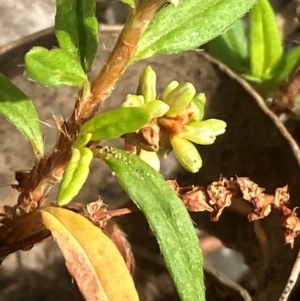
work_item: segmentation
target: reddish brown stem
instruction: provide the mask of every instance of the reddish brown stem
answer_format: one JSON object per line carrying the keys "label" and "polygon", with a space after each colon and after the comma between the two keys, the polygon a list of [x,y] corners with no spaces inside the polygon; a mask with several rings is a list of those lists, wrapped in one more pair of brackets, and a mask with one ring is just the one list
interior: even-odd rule
{"label": "reddish brown stem", "polygon": [[42,158],[36,163],[31,172],[21,175],[23,181],[19,181],[19,185],[13,186],[21,192],[18,202],[22,211],[27,212],[34,210],[39,207],[46,197],[49,190],[55,183],[59,182],[66,166],[70,158],[70,150],[74,140],[77,136],[79,125],[93,117],[98,108],[99,104],[105,100],[111,92],[116,82],[128,65],[135,51],[139,39],[142,34],[155,14],[164,2],[148,0],[143,0],[137,10],[136,15],[130,17],[128,23],[124,28],[106,64],[92,84],[91,93],[89,98],[83,100],[77,99],[74,112],[68,121],[61,124],[57,122],[59,128],[61,133],[55,148],[51,154]]}
{"label": "reddish brown stem", "polygon": [[5,258],[8,255],[16,251],[30,249],[35,244],[50,236],[50,232],[43,226],[41,215],[39,211],[35,211],[30,213],[8,221],[4,223],[0,230],[0,260]]}
{"label": "reddish brown stem", "polygon": [[271,110],[277,115],[288,112],[288,113],[291,112],[294,106],[294,101],[300,89],[300,59],[299,59],[293,70],[286,80],[281,86],[275,97],[271,106],[270,107]]}
{"label": "reddish brown stem", "polygon": [[[20,250],[28,250],[32,248],[36,243],[40,242],[51,235],[50,231],[47,230],[43,224],[41,215],[39,211],[34,211],[27,214],[15,217],[11,219],[8,218],[2,221],[3,223],[0,228],[0,265],[2,260],[10,254]],[[132,212],[132,210],[125,208],[120,208],[120,209],[104,211],[99,213],[97,217],[100,219],[109,219],[113,217],[121,216]],[[68,206],[65,206],[65,208],[81,214],[83,213],[82,205],[78,206],[75,202],[75,207],[72,203]],[[46,205],[54,206],[57,205],[50,202]],[[83,214],[87,218],[92,221],[91,217]]]}
{"label": "reddish brown stem", "polygon": [[109,96],[121,74],[126,70],[136,50],[138,42],[153,17],[165,2],[166,1],[150,1],[146,0],[141,2],[135,15],[131,15],[119,37],[114,48],[105,65],[97,77],[92,83],[91,90],[91,97],[89,100],[82,103],[77,112],[77,119],[79,123],[82,123],[89,118],[97,109],[100,103],[107,99]]}

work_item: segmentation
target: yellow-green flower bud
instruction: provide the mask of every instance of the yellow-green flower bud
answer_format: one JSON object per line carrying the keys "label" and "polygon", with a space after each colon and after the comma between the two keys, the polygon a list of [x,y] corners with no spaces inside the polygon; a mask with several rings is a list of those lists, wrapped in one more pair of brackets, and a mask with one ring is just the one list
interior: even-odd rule
{"label": "yellow-green flower bud", "polygon": [[144,162],[148,163],[151,167],[157,171],[161,170],[160,169],[160,161],[158,157],[156,152],[150,151],[148,151],[141,149],[139,156]]}
{"label": "yellow-green flower bud", "polygon": [[193,122],[192,122],[188,124],[195,127],[199,126],[206,127],[214,131],[215,136],[221,135],[221,134],[225,133],[225,130],[227,125],[225,121],[217,119],[211,118],[212,119],[203,120],[205,121]]}
{"label": "yellow-green flower bud", "polygon": [[187,139],[195,143],[205,145],[209,145],[214,143],[216,138],[213,131],[205,127],[195,127],[188,125],[187,125],[183,128],[186,130],[178,135],[182,138]]}
{"label": "yellow-green flower bud", "polygon": [[208,119],[210,120],[192,122],[187,125],[184,127],[184,131],[179,134],[180,137],[191,141],[198,144],[207,145],[213,144],[216,139],[216,135],[217,136],[224,133],[225,132],[226,124],[224,121],[216,119]]}
{"label": "yellow-green flower bud", "polygon": [[189,121],[201,121],[203,118],[204,114],[204,110],[206,101],[206,97],[204,93],[199,93],[195,95],[190,104],[189,113]]}
{"label": "yellow-green flower bud", "polygon": [[175,117],[183,111],[190,103],[195,95],[196,91],[194,86],[190,83],[182,83],[169,93],[166,98],[163,99],[165,103],[167,103],[170,107],[169,111],[166,114],[166,116],[171,117]]}
{"label": "yellow-green flower bud", "polygon": [[179,82],[177,81],[171,81],[165,88],[162,95],[162,99],[165,99],[172,90],[173,90],[179,86]]}
{"label": "yellow-green flower bud", "polygon": [[198,172],[202,165],[202,160],[194,144],[187,140],[179,137],[175,136],[170,138],[170,141],[174,151],[174,153],[177,159],[182,166],[187,170],[193,173],[194,173]]}
{"label": "yellow-green flower bud", "polygon": [[139,83],[139,85],[137,89],[137,94],[143,95],[146,103],[148,102],[156,99],[156,74],[154,70],[149,66],[143,70],[143,71],[140,76]]}
{"label": "yellow-green flower bud", "polygon": [[141,95],[136,95],[128,94],[126,97],[125,101],[123,102],[122,107],[140,107],[144,105],[144,97]]}
{"label": "yellow-green flower bud", "polygon": [[152,114],[153,118],[157,118],[162,116],[166,114],[169,110],[170,107],[165,102],[158,100],[154,100],[145,104],[143,107],[147,111],[151,114]]}

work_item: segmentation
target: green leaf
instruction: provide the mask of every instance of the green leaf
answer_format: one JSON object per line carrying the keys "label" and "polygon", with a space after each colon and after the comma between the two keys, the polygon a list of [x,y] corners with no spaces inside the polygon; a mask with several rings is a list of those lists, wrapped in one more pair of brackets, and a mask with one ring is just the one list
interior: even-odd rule
{"label": "green leaf", "polygon": [[56,0],[55,30],[58,42],[61,49],[78,58],[83,68],[87,73],[90,69],[97,50],[98,40],[98,23],[95,16],[96,8],[96,0]]}
{"label": "green leaf", "polygon": [[73,145],[74,148],[80,148],[85,147],[88,142],[90,142],[90,140],[92,136],[92,134],[90,133],[84,133],[86,134],[78,135],[78,136]]}
{"label": "green leaf", "polygon": [[80,64],[76,59],[60,49],[56,49],[48,50],[42,47],[33,47],[25,56],[25,68],[28,74],[33,80],[38,82],[46,86],[59,86],[64,85],[73,86],[77,86],[81,87],[87,80],[87,78]]}
{"label": "green leaf", "polygon": [[250,32],[250,67],[252,76],[258,78],[266,79],[270,78],[270,74],[278,63],[282,55],[283,50],[282,47],[280,34],[278,30],[274,13],[268,1],[269,0],[259,0],[256,5],[254,5],[250,12],[249,18]]}
{"label": "green leaf", "polygon": [[138,44],[137,49],[132,61],[137,61],[157,54],[170,53],[176,53],[196,48],[201,45],[221,34],[239,18],[247,12],[256,1],[256,0],[189,0],[180,1],[177,7],[170,5],[160,10],[153,19],[142,36]]}
{"label": "green leaf", "polygon": [[133,9],[137,8],[136,7],[136,1],[134,0],[119,0],[122,2],[128,5]]}
{"label": "green leaf", "polygon": [[144,214],[148,221],[152,231],[156,238],[168,269],[182,301],[204,301],[205,297],[203,280],[202,261],[202,257],[197,237],[192,222],[188,213],[181,201],[175,194],[173,190],[167,185],[161,175],[135,155],[128,154],[124,151],[112,149],[99,150],[99,157],[105,155],[105,161],[111,169],[116,175],[120,184],[133,201]]}
{"label": "green leaf", "polygon": [[95,141],[116,138],[121,136],[124,134],[134,132],[139,129],[152,119],[152,115],[143,108],[137,107],[122,107],[103,113],[97,115],[88,121],[81,127],[80,131],[80,135],[87,133],[92,133],[91,141]]}
{"label": "green leaf", "polygon": [[237,20],[232,27],[223,34],[207,43],[206,48],[207,52],[229,67],[231,69],[238,74],[249,72],[249,65],[248,58],[249,60],[248,47],[248,40],[244,24],[241,20]]}
{"label": "green leaf", "polygon": [[286,79],[295,66],[297,62],[300,58],[300,46],[296,46],[298,47],[293,48],[286,54],[281,58],[281,60],[274,70],[272,76],[272,82],[277,86],[276,88]]}
{"label": "green leaf", "polygon": [[35,154],[39,157],[43,155],[43,141],[40,129],[38,116],[35,108],[33,104],[23,92],[21,91],[4,76],[0,73],[0,113],[4,115],[31,143]]}
{"label": "green leaf", "polygon": [[68,204],[80,191],[88,176],[89,172],[89,165],[93,158],[93,154],[91,150],[83,147],[79,149],[75,148],[72,148],[72,155],[70,160],[64,172],[62,180],[60,184],[57,200],[58,204],[61,206]]}

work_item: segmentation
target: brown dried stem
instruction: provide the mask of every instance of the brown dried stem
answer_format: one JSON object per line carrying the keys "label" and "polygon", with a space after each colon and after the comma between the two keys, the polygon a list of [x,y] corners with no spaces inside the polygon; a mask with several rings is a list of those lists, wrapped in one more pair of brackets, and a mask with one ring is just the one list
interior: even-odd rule
{"label": "brown dried stem", "polygon": [[0,265],[2,260],[4,260],[6,256],[19,250],[27,250],[31,248],[35,244],[41,241],[50,236],[50,232],[44,227],[40,213],[41,212],[35,211],[28,214],[17,217],[12,220],[7,220],[0,229]]}
{"label": "brown dried stem", "polygon": [[[289,209],[286,205],[289,199],[289,195],[287,191],[287,186],[276,189],[274,194],[266,194],[263,188],[246,178],[229,179],[221,178],[206,187],[192,186],[180,188],[176,181],[167,181],[170,186],[181,199],[188,210],[196,212],[201,211],[206,211],[211,212],[211,221],[217,221],[225,207],[231,206],[232,199],[240,202],[242,198],[252,204],[254,210],[248,216],[249,221],[256,221],[269,215],[272,209],[277,209],[282,215],[281,224],[285,231],[285,242],[293,246],[294,240],[300,232],[300,221],[294,210]],[[9,217],[12,211],[5,210],[1,213],[6,212],[7,217],[1,220],[2,224],[0,228],[0,261],[9,254],[18,250],[31,248],[34,244],[39,242],[50,235],[43,225],[39,211],[35,211],[21,216]],[[84,216],[97,226],[101,228],[105,228],[108,220],[112,217],[119,216],[132,212],[132,210],[126,208],[122,208],[110,211],[101,200],[88,204],[85,208],[81,203],[74,203],[64,207],[68,209],[72,210]],[[56,203],[50,203],[43,206],[56,205]]]}
{"label": "brown dried stem", "polygon": [[235,180],[232,179],[228,180],[221,177],[220,179],[212,183],[206,187],[193,186],[183,187],[179,187],[176,181],[168,181],[168,183],[171,187],[181,199],[187,209],[187,210],[195,212],[202,211],[208,211],[211,215],[211,221],[218,221],[219,218],[225,207],[229,207],[233,200],[240,201],[242,198],[251,203],[253,207],[252,212],[248,216],[248,220],[251,222],[261,219],[269,215],[272,209],[275,209],[279,211],[281,215],[281,225],[285,231],[284,235],[286,243],[291,245],[293,248],[294,240],[300,233],[300,221],[294,210],[289,209],[286,205],[289,199],[289,195],[287,191],[287,186],[275,190],[274,194],[267,194],[263,191],[266,189],[260,187],[248,178],[238,178]]}
{"label": "brown dried stem", "polygon": [[[40,242],[51,235],[50,231],[47,230],[43,224],[40,211],[36,210],[27,214],[16,216],[12,219],[11,217],[5,217],[1,222],[2,224],[0,228],[0,266],[3,259],[10,254],[20,250],[30,250],[35,244]],[[133,211],[127,208],[122,208],[114,210],[107,210],[107,206],[103,204],[102,199],[84,206],[80,203],[73,203],[64,207],[77,213],[82,215],[93,223],[93,224],[102,229],[106,227],[109,220],[113,217],[121,216],[132,212]],[[44,206],[57,206],[56,203],[49,202]],[[9,216],[9,208],[5,208]]]}
{"label": "brown dried stem", "polygon": [[295,98],[297,95],[300,88],[300,58],[290,74],[287,79],[281,86],[275,96],[270,108],[275,114],[279,116],[283,113],[290,113],[294,107],[294,102]]}

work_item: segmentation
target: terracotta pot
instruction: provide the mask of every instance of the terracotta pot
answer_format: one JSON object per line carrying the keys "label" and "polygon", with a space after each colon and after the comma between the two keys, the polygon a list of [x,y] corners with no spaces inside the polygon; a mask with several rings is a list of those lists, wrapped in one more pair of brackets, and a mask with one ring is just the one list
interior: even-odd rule
{"label": "terracotta pot", "polygon": [[[299,165],[300,159],[298,146],[282,124],[268,109],[263,101],[248,84],[240,79],[225,67],[202,52],[188,52],[176,55],[158,56],[135,64],[122,76],[111,96],[106,102],[106,108],[110,108],[121,102],[127,94],[135,91],[140,70],[147,65],[151,65],[158,74],[158,90],[162,91],[163,87],[172,80],[193,82],[199,92],[204,92],[207,97],[206,118],[212,117],[225,120],[228,125],[226,133],[220,136],[213,145],[198,147],[204,162],[203,168],[196,174],[190,174],[180,168],[173,159],[164,163],[164,174],[171,178],[176,178],[181,186],[190,185],[207,185],[220,176],[229,177],[248,177],[271,194],[277,188],[288,184],[290,195],[290,208],[299,207],[300,172]],[[283,232],[280,223],[279,215],[275,212],[263,220],[253,223],[248,222],[247,215],[252,207],[242,199],[226,209],[217,223],[210,222],[208,213],[195,213],[191,215],[196,226],[221,239],[224,244],[240,252],[249,268],[255,283],[253,300],[278,300],[286,282],[294,262],[299,244],[298,239],[293,250],[284,244]],[[55,45],[54,30],[50,29],[29,37],[0,49],[0,72],[12,79],[35,103],[41,120],[50,124],[52,112],[60,119],[70,114],[76,92],[73,88],[47,89],[27,80],[23,73],[22,63],[24,54],[35,44],[50,48]],[[122,226],[138,255],[138,261],[144,270],[153,267],[147,276],[137,271],[137,285],[144,300],[160,300],[163,296],[167,301],[174,297],[174,291],[159,261],[157,270],[153,274],[154,258],[158,256],[156,243],[149,235],[149,230],[143,217],[139,214],[134,214],[118,221]],[[4,175],[1,180],[8,182],[13,180],[13,173],[8,169],[29,169],[33,159],[27,142],[3,119],[1,123],[2,132],[0,149]],[[104,198],[104,202],[113,208],[129,202],[107,169],[99,163],[92,168],[91,176],[77,200],[88,202],[93,201],[100,195]],[[219,279],[207,283],[207,299],[212,300],[251,300],[241,288],[235,289],[233,285],[226,285]],[[92,79],[105,61],[118,35],[119,29],[103,27],[100,37],[99,49],[91,75]],[[17,196],[7,187],[1,194],[4,202],[15,203]],[[43,126],[48,148],[53,142],[57,131]],[[154,289],[149,294],[149,283],[154,283]],[[223,286],[220,294],[214,288]],[[139,234],[135,229],[139,223]]]}

